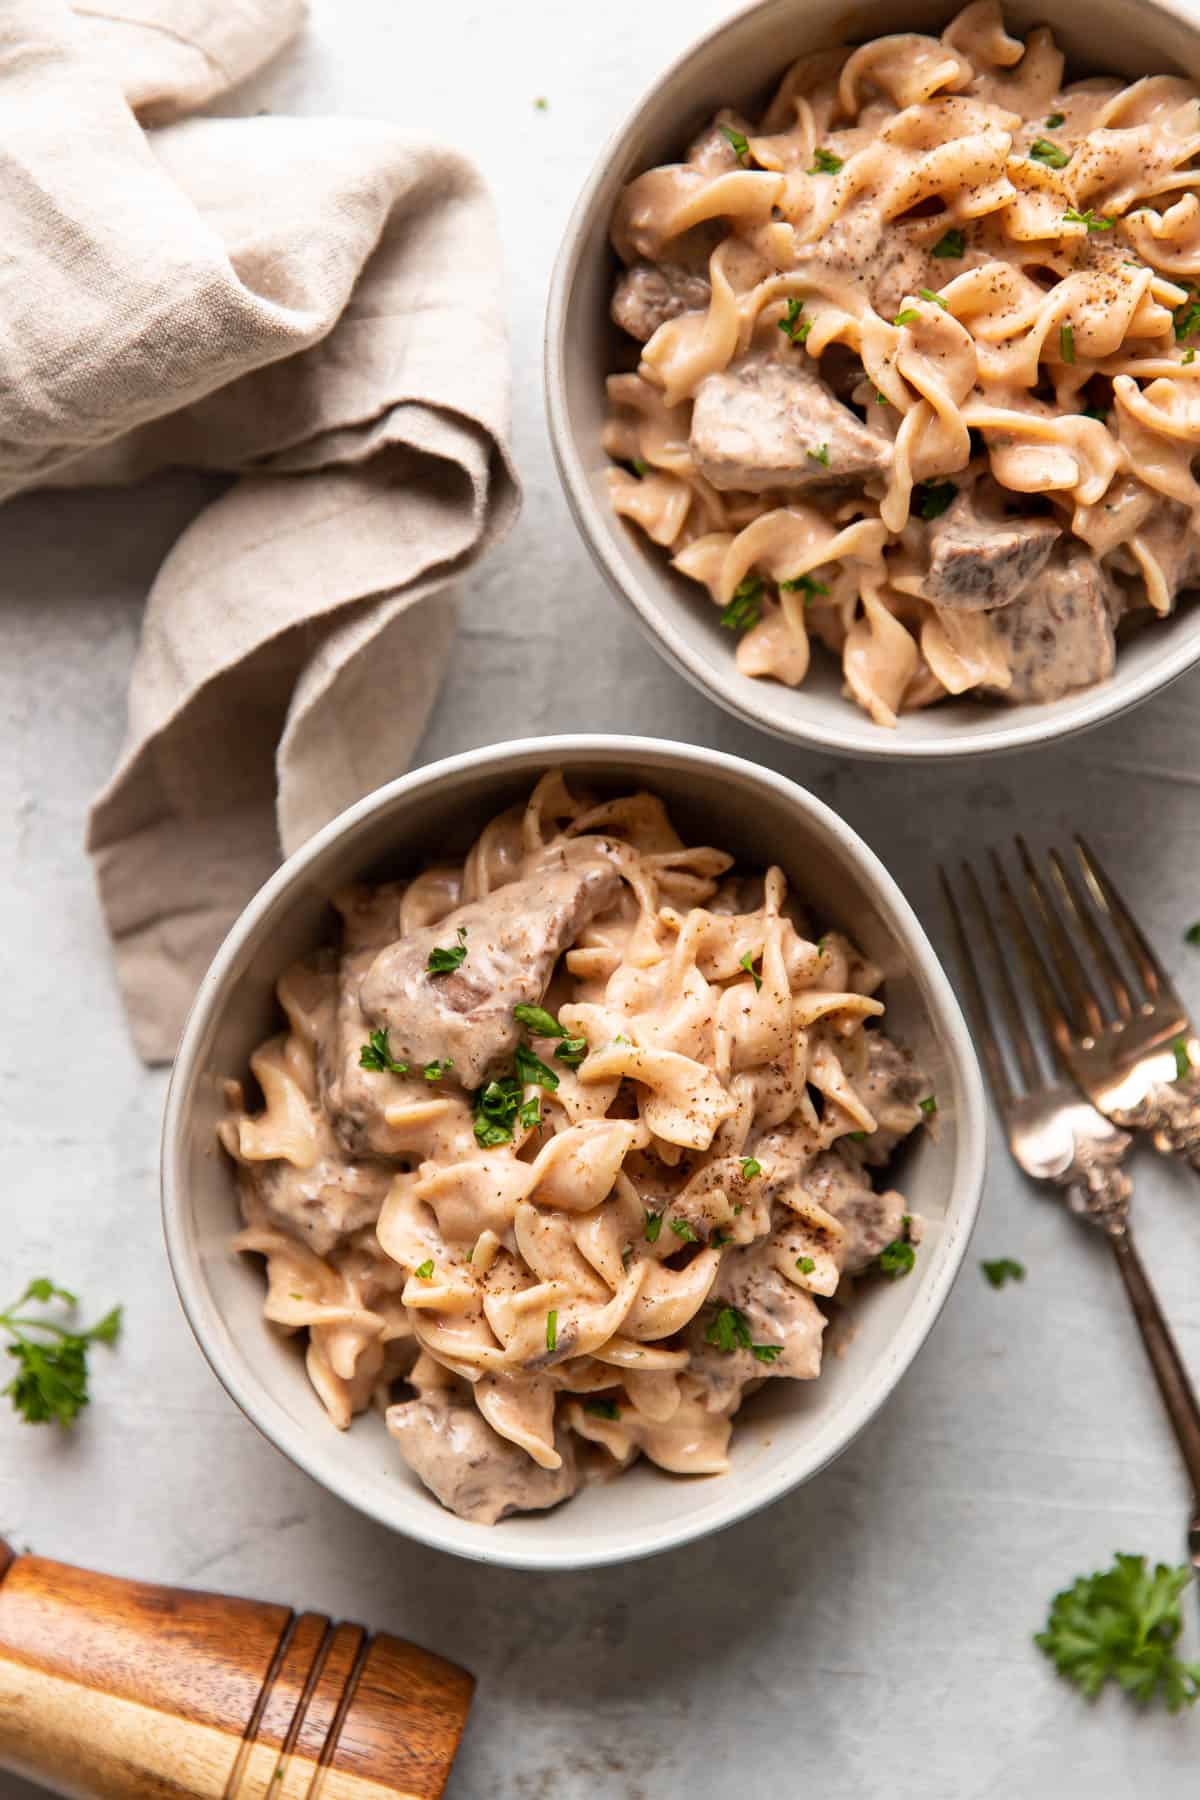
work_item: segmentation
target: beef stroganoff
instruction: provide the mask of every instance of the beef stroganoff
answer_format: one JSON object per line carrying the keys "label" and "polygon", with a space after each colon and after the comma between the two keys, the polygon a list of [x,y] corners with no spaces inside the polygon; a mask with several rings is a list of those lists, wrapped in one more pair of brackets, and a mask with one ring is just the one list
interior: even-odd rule
{"label": "beef stroganoff", "polygon": [[637,370],[609,378],[611,503],[709,593],[736,642],[740,672],[796,685],[808,674],[812,639],[840,658],[848,694],[884,727],[904,711],[963,693],[1012,702],[1049,702],[1113,673],[1117,628],[1167,615],[1200,572],[1200,493],[1190,467],[1200,441],[1200,183],[1200,87],[1176,76],[1064,83],[1064,60],[1047,27],[1011,37],[993,0],[978,0],[937,38],[908,33],[801,57],[758,121],[724,109],[678,163],[646,171],[624,189],[611,232],[624,268],[613,295],[613,319],[643,346]]}
{"label": "beef stroganoff", "polygon": [[343,942],[290,967],[277,986],[287,1027],[250,1058],[262,1105],[251,1111],[235,1082],[220,1139],[237,1164],[244,1225],[235,1245],[266,1258],[266,1318],[283,1332],[305,1334],[308,1375],[335,1425],[379,1403],[402,1456],[444,1505],[478,1522],[557,1504],[587,1480],[620,1474],[641,1454],[666,1471],[707,1475],[725,1470],[733,1414],[763,1380],[818,1376],[828,1300],[855,1274],[911,1268],[918,1231],[901,1195],[871,1180],[936,1105],[923,1075],[881,1029],[880,972],[837,930],[817,937],[778,868],[747,875],[719,848],[686,846],[652,794],[599,801],[550,772],[527,800],[490,823],[463,862],[335,895]]}

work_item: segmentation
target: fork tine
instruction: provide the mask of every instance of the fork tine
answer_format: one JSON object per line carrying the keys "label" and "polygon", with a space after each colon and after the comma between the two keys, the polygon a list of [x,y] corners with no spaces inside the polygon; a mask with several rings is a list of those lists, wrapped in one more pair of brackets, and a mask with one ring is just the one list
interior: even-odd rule
{"label": "fork tine", "polygon": [[1049,855],[1058,893],[1069,915],[1083,932],[1094,959],[1108,985],[1121,1018],[1126,1021],[1132,1019],[1133,1009],[1130,994],[1124,975],[1096,922],[1093,910],[1085,901],[1064,859],[1056,849],[1051,849]]}
{"label": "fork tine", "polygon": [[1078,1032],[1095,1036],[1101,1031],[1104,1022],[1100,1004],[1089,978],[1053,904],[1042,883],[1026,841],[1018,834],[1016,845],[1036,911],[1040,917],[1049,941],[1051,956],[1069,1007],[1074,1010],[1073,1023]]}
{"label": "fork tine", "polygon": [[1077,835],[1075,839],[1076,850],[1087,886],[1100,907],[1112,921],[1132,960],[1149,998],[1158,999],[1160,992],[1169,998],[1174,998],[1174,991],[1169,977],[1105,870],[1085,840]]}
{"label": "fork tine", "polygon": [[1009,1107],[1014,1100],[1014,1092],[994,1029],[986,996],[973,958],[957,901],[944,868],[939,868],[939,878],[960,964],[969,996],[969,1004],[989,1075],[997,1101],[1002,1109]]}
{"label": "fork tine", "polygon": [[1027,1091],[1033,1092],[1044,1085],[1044,1078],[1009,971],[1007,960],[1002,953],[992,918],[977,877],[970,865],[964,862],[962,866],[964,879],[969,889],[985,935],[1015,1050]]}
{"label": "fork tine", "polygon": [[998,854],[994,850],[990,855],[996,882],[1003,899],[1018,952],[1030,981],[1038,1010],[1053,1049],[1055,1062],[1063,1073],[1068,1073],[1064,1052],[1070,1037],[1070,1026],[1061,1009],[1047,969],[1018,904]]}

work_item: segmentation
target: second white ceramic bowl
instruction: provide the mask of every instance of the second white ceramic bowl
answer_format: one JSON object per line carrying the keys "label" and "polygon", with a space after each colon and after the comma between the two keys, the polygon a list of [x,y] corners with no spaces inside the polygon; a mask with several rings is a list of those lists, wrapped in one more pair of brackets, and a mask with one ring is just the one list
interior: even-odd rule
{"label": "second white ceramic bowl", "polygon": [[[547,313],[545,364],[548,417],[553,448],[571,509],[588,547],[615,592],[631,605],[655,646],[676,668],[727,710],[783,738],[808,746],[866,757],[929,759],[1016,750],[1070,735],[1126,711],[1200,661],[1200,607],[1186,608],[1121,647],[1113,679],[1048,705],[1000,706],[963,699],[905,715],[894,732],[878,726],[841,694],[841,674],[833,659],[816,653],[807,680],[797,689],[738,673],[732,644],[705,592],[670,568],[666,553],[612,513],[603,481],[609,462],[601,446],[607,374],[633,365],[633,343],[610,322],[608,309],[618,265],[607,238],[619,191],[634,175],[656,164],[679,159],[688,142],[722,105],[757,112],[790,62],[806,51],[902,31],[940,31],[960,8],[943,0],[876,0],[848,7],[843,0],[759,0],[698,41],[656,81],[606,146],[571,216],[555,269]],[[1024,34],[1032,24],[1048,23],[1068,56],[1070,73],[1129,75],[1182,71],[1200,78],[1200,25],[1182,9],[1156,0],[1089,0],[1014,0],[1003,9],[1009,26]]]}
{"label": "second white ceramic bowl", "polygon": [[[778,775],[718,753],[660,741],[583,737],[527,741],[480,750],[423,769],[372,794],[327,827],[279,870],[238,919],[202,984],[181,1043],[166,1105],[162,1159],[164,1225],[171,1265],[188,1318],[210,1363],[234,1399],[277,1447],[324,1486],[385,1525],[437,1547],[481,1560],[537,1569],[562,1569],[631,1559],[678,1544],[729,1523],[807,1479],[839,1453],[884,1403],[928,1336],[962,1261],[978,1206],[987,1140],[980,1078],[963,1019],[929,942],[894,881],[857,835],[821,802]],[[363,1416],[343,1436],[331,1425],[307,1379],[301,1354],[264,1321],[262,1265],[228,1248],[239,1221],[233,1168],[216,1146],[224,1079],[245,1074],[251,1050],[278,1026],[273,983],[291,960],[332,936],[334,919],[326,897],[347,880],[379,870],[402,871],[464,851],[483,823],[522,796],[550,766],[610,793],[645,785],[663,796],[687,841],[719,844],[754,867],[777,861],[822,920],[843,926],[885,970],[888,1027],[913,1051],[933,1079],[939,1105],[936,1133],[919,1132],[897,1180],[929,1226],[912,1277],[865,1292],[856,1303],[856,1335],[844,1356],[830,1356],[816,1383],[773,1382],[749,1404],[734,1431],[730,1473],[703,1479],[675,1478],[643,1464],[611,1485],[590,1488],[555,1511],[516,1517],[489,1528],[446,1513],[409,1473],[378,1415]]]}

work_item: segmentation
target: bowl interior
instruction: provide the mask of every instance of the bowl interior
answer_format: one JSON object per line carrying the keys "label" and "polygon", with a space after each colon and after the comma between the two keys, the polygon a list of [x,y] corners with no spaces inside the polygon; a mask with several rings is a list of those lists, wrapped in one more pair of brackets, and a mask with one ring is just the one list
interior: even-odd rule
{"label": "bowl interior", "polygon": [[[636,365],[636,347],[607,314],[618,263],[608,243],[608,227],[621,187],[642,169],[680,157],[689,140],[723,104],[759,110],[788,64],[802,52],[905,30],[940,31],[959,8],[939,0],[888,0],[849,7],[836,0],[763,0],[699,42],[655,86],[606,148],[571,220],[555,274],[547,321],[547,389],[551,436],[572,511],[590,549],[616,591],[631,602],[657,648],[685,674],[731,711],[782,737],[868,756],[940,756],[1010,749],[1073,732],[1120,712],[1185,671],[1200,655],[1200,608],[1186,604],[1170,620],[1150,625],[1122,645],[1112,680],[1046,706],[999,706],[963,698],[904,715],[894,732],[875,725],[843,696],[840,666],[817,646],[807,680],[797,689],[740,675],[735,666],[731,641],[705,591],[671,569],[665,553],[611,511],[603,477],[611,465],[601,446],[607,374]],[[1003,10],[1014,31],[1050,22],[1073,76],[1105,72],[1134,75],[1200,69],[1200,36],[1195,25],[1161,5],[1095,0],[1086,7],[1015,0]]]}
{"label": "bowl interior", "polygon": [[[164,1215],[172,1264],[188,1316],[214,1368],[236,1400],[275,1443],[318,1480],[383,1523],[458,1553],[525,1566],[580,1566],[644,1554],[731,1520],[809,1475],[836,1453],[882,1402],[926,1335],[953,1279],[974,1218],[982,1170],[983,1116],[978,1074],[955,1001],[917,922],[875,858],[827,808],[786,781],[731,758],[659,744],[585,740],[569,751],[551,741],[440,764],[382,790],[335,822],[269,883],[232,932],[203,985],[176,1064],[164,1134]],[[228,1249],[238,1218],[232,1168],[215,1144],[225,1078],[244,1074],[251,1051],[277,1024],[272,984],[289,961],[330,936],[329,893],[347,878],[415,868],[427,857],[462,851],[487,818],[526,794],[539,772],[556,764],[603,792],[649,785],[664,798],[685,838],[726,847],[750,867],[778,861],[822,922],[844,926],[885,969],[889,1027],[928,1068],[940,1102],[937,1133],[921,1132],[895,1181],[930,1225],[914,1276],[864,1294],[853,1306],[856,1334],[845,1356],[830,1355],[817,1383],[773,1382],[745,1410],[734,1434],[732,1471],[719,1478],[678,1479],[641,1466],[612,1486],[591,1487],[558,1511],[479,1526],[445,1513],[408,1472],[378,1416],[366,1415],[343,1436],[327,1421],[295,1347],[264,1322],[262,1264]]]}

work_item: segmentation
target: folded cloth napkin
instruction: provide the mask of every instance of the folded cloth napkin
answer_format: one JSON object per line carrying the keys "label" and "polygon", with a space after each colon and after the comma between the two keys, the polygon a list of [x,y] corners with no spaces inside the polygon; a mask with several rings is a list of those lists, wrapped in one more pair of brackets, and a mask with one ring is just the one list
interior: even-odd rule
{"label": "folded cloth napkin", "polygon": [[507,451],[509,380],[498,245],[490,201],[477,173],[459,154],[388,125],[338,119],[180,117],[221,93],[284,45],[301,21],[302,0],[37,0],[3,0],[0,24],[0,499],[33,486],[126,482],[165,466],[192,465],[237,477],[186,529],[163,563],[150,595],[130,693],[128,738],[115,774],[92,808],[89,839],[136,1044],[147,1060],[168,1059],[198,979],[234,915],[276,862],[346,804],[404,768],[440,683],[455,624],[448,586],[512,519],[519,498]]}

